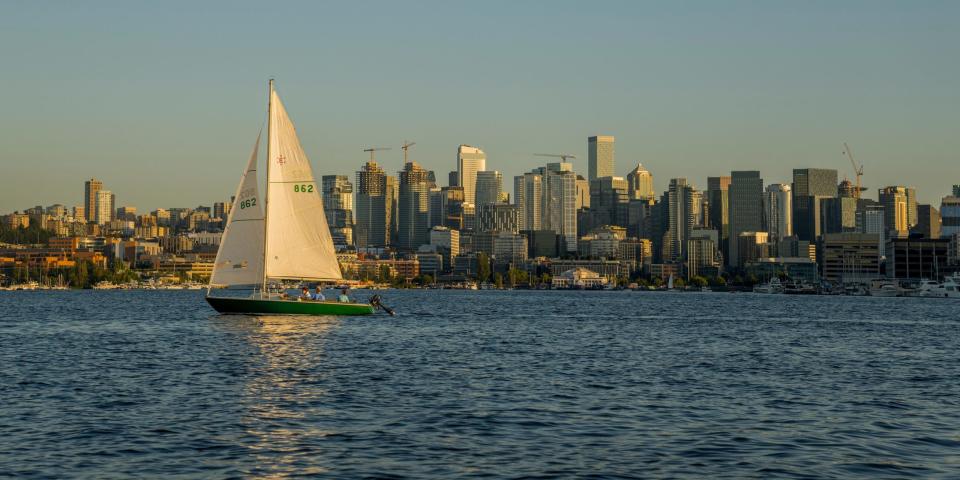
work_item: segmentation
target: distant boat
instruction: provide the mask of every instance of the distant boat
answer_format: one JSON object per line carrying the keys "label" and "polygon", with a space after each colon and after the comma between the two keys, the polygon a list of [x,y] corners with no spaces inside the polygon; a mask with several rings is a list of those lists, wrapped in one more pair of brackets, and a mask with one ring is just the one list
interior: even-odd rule
{"label": "distant boat", "polygon": [[773,277],[768,283],[754,286],[753,291],[754,293],[769,294],[779,294],[784,293],[784,286],[777,277]]}
{"label": "distant boat", "polygon": [[896,297],[901,295],[900,288],[895,283],[888,281],[875,281],[869,290],[870,296],[881,297]]}
{"label": "distant boat", "polygon": [[[269,86],[266,169],[266,194],[262,202],[258,193],[257,174],[257,159],[260,139],[258,135],[252,154],[242,175],[216,257],[206,299],[215,310],[222,313],[322,315],[365,315],[374,313],[374,305],[361,303],[329,301],[296,301],[277,291],[271,293],[271,281],[281,282],[285,280],[339,283],[343,280],[329,229],[325,218],[319,189],[315,181],[309,161],[300,144],[295,128],[277,94],[271,79]],[[247,298],[210,296],[213,286],[254,288],[254,294]],[[262,203],[266,203],[266,211],[262,210]]]}

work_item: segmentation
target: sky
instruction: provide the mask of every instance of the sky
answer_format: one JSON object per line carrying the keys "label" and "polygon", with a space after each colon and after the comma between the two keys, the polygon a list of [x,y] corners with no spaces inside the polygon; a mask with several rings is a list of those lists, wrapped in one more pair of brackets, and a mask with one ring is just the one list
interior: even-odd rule
{"label": "sky", "polygon": [[161,207],[192,207],[230,198],[266,115],[267,81],[273,77],[316,174],[354,174],[368,157],[361,149],[370,146],[394,147],[376,158],[390,172],[402,169],[402,141],[415,141],[410,158],[433,170],[444,185],[460,143],[480,146],[488,153],[487,168],[503,172],[505,189],[512,192],[512,177],[546,162],[532,153],[575,154],[574,169],[586,177],[587,136],[598,134],[616,135],[616,171],[623,176],[640,161],[653,173],[657,190],[665,189],[671,177],[684,177],[704,189],[707,176],[726,175],[732,170],[760,170],[766,183],[790,182],[792,168],[835,168],[853,180],[852,166],[842,152],[845,141],[865,167],[864,184],[874,199],[879,186],[915,185],[920,202],[937,204],[960,179],[960,2],[908,1],[696,1],[274,2],[73,2],[5,0],[0,11],[0,213],[49,204],[82,205],[83,181],[94,176],[117,195],[117,203],[146,211]]}

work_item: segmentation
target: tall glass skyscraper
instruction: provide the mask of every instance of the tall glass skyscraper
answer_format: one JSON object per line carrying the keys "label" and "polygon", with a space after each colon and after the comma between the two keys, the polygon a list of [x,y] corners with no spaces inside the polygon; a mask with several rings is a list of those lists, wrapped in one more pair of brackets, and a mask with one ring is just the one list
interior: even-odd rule
{"label": "tall glass skyscraper", "polygon": [[491,171],[480,171],[476,173],[475,205],[479,209],[488,204],[499,203],[502,190],[502,176],[500,172],[495,170]]}
{"label": "tall glass skyscraper", "polygon": [[770,235],[771,240],[777,241],[781,239],[792,235],[792,203],[791,186],[787,184],[781,184],[777,183],[768,186],[764,195],[764,227]]}
{"label": "tall glass skyscraper", "polygon": [[800,240],[815,241],[820,234],[821,225],[820,214],[820,200],[824,198],[832,198],[837,196],[838,188],[838,175],[837,170],[827,169],[805,168],[807,169],[793,169],[793,184],[792,189],[793,199],[793,232]]}
{"label": "tall glass skyscraper", "polygon": [[614,144],[615,140],[614,136],[598,135],[588,137],[588,181],[592,182],[594,179],[615,175],[615,155]]}
{"label": "tall glass skyscraper", "polygon": [[729,188],[729,197],[730,237],[729,248],[730,252],[728,262],[731,266],[742,266],[741,258],[738,254],[739,237],[741,233],[750,232],[763,232],[762,222],[763,214],[763,182],[759,171],[733,171],[731,175],[731,180]]}

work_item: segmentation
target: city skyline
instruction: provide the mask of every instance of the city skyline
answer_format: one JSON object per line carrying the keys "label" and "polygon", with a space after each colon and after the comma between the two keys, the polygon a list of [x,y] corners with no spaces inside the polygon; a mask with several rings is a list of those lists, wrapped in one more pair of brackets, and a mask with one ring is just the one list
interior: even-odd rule
{"label": "city skyline", "polygon": [[[701,190],[707,178],[738,170],[759,170],[766,181],[788,182],[793,168],[829,168],[854,177],[841,143],[848,142],[865,167],[864,185],[872,191],[887,185],[915,186],[921,203],[935,203],[957,180],[939,178],[955,163],[960,144],[950,128],[958,122],[953,84],[959,68],[944,49],[959,42],[950,22],[959,5],[851,3],[795,6],[735,3],[666,5],[614,3],[600,10],[569,3],[491,4],[473,9],[443,4],[421,9],[382,4],[376,10],[384,15],[368,18],[369,6],[308,7],[297,16],[292,8],[247,4],[235,9],[211,3],[191,10],[190,20],[159,6],[8,5],[0,8],[0,48],[12,73],[0,99],[14,115],[0,117],[0,161],[6,181],[0,192],[0,211],[14,211],[40,202],[79,203],[70,187],[79,178],[95,177],[110,185],[120,202],[150,209],[178,203],[193,205],[228,196],[239,173],[236,167],[262,123],[266,78],[277,77],[282,93],[297,105],[292,112],[317,175],[353,175],[367,145],[394,146],[378,158],[388,173],[403,169],[399,138],[418,140],[410,159],[441,175],[451,170],[452,149],[463,142],[485,150],[488,164],[509,179],[541,164],[533,152],[572,153],[575,172],[587,177],[587,135],[616,136],[616,176],[624,176],[639,162],[655,173],[655,192],[665,191],[670,178],[687,178]],[[248,34],[265,19],[284,19],[284,52],[270,47],[270,39]],[[368,27],[361,36],[343,26],[362,18]],[[453,19],[462,19],[478,31],[467,33]],[[580,66],[585,55],[594,59],[590,67]],[[471,62],[478,73],[461,75]],[[495,28],[495,38],[478,32]]]}

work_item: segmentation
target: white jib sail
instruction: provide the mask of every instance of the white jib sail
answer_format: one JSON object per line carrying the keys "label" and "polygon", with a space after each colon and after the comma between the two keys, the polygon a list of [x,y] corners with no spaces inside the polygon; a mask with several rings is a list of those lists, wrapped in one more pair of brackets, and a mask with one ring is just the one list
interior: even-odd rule
{"label": "white jib sail", "polygon": [[342,278],[331,235],[325,218],[319,187],[315,181],[309,161],[302,149],[294,127],[277,94],[271,90],[270,128],[269,133],[268,184],[267,214],[269,219],[267,227],[266,277],[272,278],[337,280]]}
{"label": "white jib sail", "polygon": [[252,154],[238,186],[218,251],[210,281],[211,285],[224,286],[258,285],[262,282],[264,250],[264,217],[259,194],[256,170],[260,136],[258,135]]}

